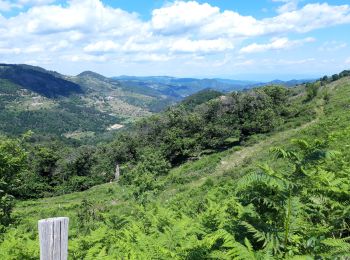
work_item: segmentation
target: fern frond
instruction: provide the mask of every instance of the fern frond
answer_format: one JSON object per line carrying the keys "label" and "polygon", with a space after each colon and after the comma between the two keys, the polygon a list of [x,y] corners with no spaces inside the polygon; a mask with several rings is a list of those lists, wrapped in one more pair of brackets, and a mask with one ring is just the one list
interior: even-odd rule
{"label": "fern frond", "polygon": [[326,251],[329,251],[323,256],[330,257],[349,257],[350,255],[350,245],[349,240],[350,242],[350,237],[347,238],[337,239],[333,238],[329,238],[322,241],[321,243],[327,246],[330,249]]}
{"label": "fern frond", "polygon": [[271,175],[264,172],[255,172],[246,175],[240,178],[236,184],[236,187],[235,192],[238,193],[242,191],[255,184],[263,184],[278,190],[284,190],[287,188],[288,182],[278,177],[274,176]]}
{"label": "fern frond", "polygon": [[289,157],[289,152],[284,149],[283,149],[279,147],[274,147],[269,150],[271,154],[272,153],[276,158],[279,158],[284,159]]}
{"label": "fern frond", "polygon": [[268,242],[267,240],[267,236],[264,232],[260,231],[254,227],[254,226],[249,223],[245,221],[241,221],[241,225],[245,227],[249,233],[251,233],[258,243],[259,242],[263,242],[264,243],[264,247]]}
{"label": "fern frond", "polygon": [[292,139],[291,142],[295,145],[299,147],[300,149],[305,150],[309,149],[311,146],[306,140],[302,139]]}
{"label": "fern frond", "polygon": [[245,260],[256,260],[258,259],[253,249],[252,250],[249,240],[245,238],[245,244],[248,245],[246,244],[250,245],[249,247],[243,245],[235,241],[233,246],[227,253],[228,256],[233,257],[230,259]]}

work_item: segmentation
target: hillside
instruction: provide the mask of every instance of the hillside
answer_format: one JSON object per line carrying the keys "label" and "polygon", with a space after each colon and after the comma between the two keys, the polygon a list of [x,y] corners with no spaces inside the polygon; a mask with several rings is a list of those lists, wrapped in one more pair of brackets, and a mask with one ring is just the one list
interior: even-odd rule
{"label": "hillside", "polygon": [[[0,247],[0,256],[6,259],[38,259],[37,220],[55,216],[70,216],[70,255],[71,259],[230,259],[346,259],[349,255],[349,217],[350,185],[349,180],[350,154],[348,149],[350,137],[348,105],[350,101],[350,78],[345,75],[339,80],[327,80],[292,89],[286,92],[279,88],[267,88],[233,96],[222,96],[190,108],[192,112],[181,112],[183,108],[170,112],[169,116],[153,117],[139,124],[144,141],[140,144],[134,142],[138,132],[125,135],[97,153],[110,149],[111,155],[121,163],[123,155],[127,164],[122,167],[122,177],[118,183],[110,183],[94,187],[86,191],[50,198],[18,202],[13,214],[17,222],[7,229]],[[231,118],[227,116],[221,121],[207,119],[211,125],[205,137],[216,143],[208,143],[199,137],[194,127],[200,116],[219,113],[223,115],[234,114],[236,110],[242,125],[238,124],[226,138],[225,122]],[[156,127],[162,128],[166,124],[168,133],[152,134]],[[181,135],[184,128],[189,130],[186,134],[172,143],[168,138]],[[134,159],[134,150],[149,143],[155,144],[155,148],[147,147],[137,151]],[[270,103],[272,97],[281,103],[275,107]],[[202,146],[190,150],[193,140]],[[164,149],[165,154],[153,149],[163,146],[168,142]],[[245,100],[250,100],[250,106],[244,107]],[[256,104],[252,111],[248,110],[252,104]],[[241,115],[237,106],[244,108]],[[96,172],[103,171],[107,168],[98,168]],[[249,113],[249,121],[243,120]],[[108,165],[105,159],[101,165]]]}
{"label": "hillside", "polygon": [[136,85],[154,89],[161,92],[166,95],[172,96],[176,98],[185,97],[206,89],[210,89],[226,93],[234,91],[240,91],[268,85],[277,85],[290,87],[316,81],[311,79],[282,81],[283,80],[275,80],[267,82],[260,82],[244,80],[237,80],[217,78],[209,79],[183,78],[179,78],[164,76],[151,76],[147,77],[125,76],[121,76],[112,78],[128,86]]}
{"label": "hillside", "polygon": [[139,118],[151,115],[178,101],[178,99],[169,97],[152,89],[136,87],[126,87],[119,83],[93,72],[85,72],[75,77],[67,76],[38,67],[23,65],[0,64],[0,119],[0,133],[16,136],[32,129],[40,139],[44,134],[48,138],[55,138],[71,140],[84,140],[89,142],[96,137],[109,136],[110,129],[114,129],[116,125],[122,127]]}
{"label": "hillside", "polygon": [[5,79],[25,89],[30,90],[45,97],[49,98],[53,98],[62,96],[65,97],[69,96],[73,94],[82,94],[83,92],[82,88],[78,85],[68,81],[64,80],[59,74],[52,72],[47,71],[41,68],[29,66],[30,65],[20,65],[0,64],[0,78]]}
{"label": "hillside", "polygon": [[76,134],[75,138],[91,138],[96,134],[100,134],[106,131],[109,126],[121,122],[124,118],[117,116],[113,116],[85,106],[72,98],[57,99],[49,98],[15,84],[8,80],[0,79],[0,132],[14,136],[19,135],[30,130],[35,132],[36,136],[56,137],[60,138],[69,137],[73,134]]}
{"label": "hillside", "polygon": [[138,117],[151,114],[149,112],[158,112],[162,110],[166,107],[173,104],[180,99],[171,95],[167,95],[145,85],[131,84],[127,85],[122,82],[109,78],[93,72],[85,71],[74,77],[66,78],[84,87],[87,91],[86,100],[90,105],[95,107],[99,110],[131,117]]}

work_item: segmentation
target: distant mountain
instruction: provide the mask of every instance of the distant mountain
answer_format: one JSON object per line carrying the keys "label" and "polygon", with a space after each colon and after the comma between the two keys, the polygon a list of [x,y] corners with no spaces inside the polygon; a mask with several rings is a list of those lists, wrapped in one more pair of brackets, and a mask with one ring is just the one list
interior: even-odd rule
{"label": "distant mountain", "polygon": [[304,79],[300,80],[292,79],[294,80],[285,81],[281,84],[286,86],[289,87],[290,87],[303,84],[308,83],[314,82],[317,80],[315,79]]}
{"label": "distant mountain", "polygon": [[142,112],[140,109],[144,110],[146,113],[151,112],[157,112],[174,103],[180,100],[180,97],[173,93],[170,94],[160,90],[155,89],[142,82],[135,82],[121,81],[103,76],[94,72],[89,71],[85,71],[74,77],[69,77],[69,79],[83,87],[87,92],[89,96],[94,96],[105,97],[105,101],[114,108],[116,105],[123,106],[128,106],[127,110],[131,112],[134,110],[139,110],[138,115]]}
{"label": "distant mountain", "polygon": [[229,84],[233,85],[242,86],[248,86],[253,85],[259,82],[253,81],[248,81],[238,80],[226,79],[216,78],[214,79],[220,82]]}
{"label": "distant mountain", "polygon": [[93,78],[98,79],[104,81],[108,81],[110,80],[106,77],[102,75],[92,71],[85,71],[77,75],[77,77],[82,78]]}
{"label": "distant mountain", "polygon": [[170,97],[155,89],[137,85],[126,85],[122,82],[117,81],[91,71],[83,72],[76,76],[67,76],[38,67],[26,65],[0,64],[0,134],[18,135],[28,130],[32,130],[36,133],[77,139],[90,139],[96,135],[107,134],[113,125],[124,126],[138,118],[151,115],[180,100],[173,97]]}
{"label": "distant mountain", "polygon": [[313,79],[308,79],[283,81],[278,79],[268,82],[263,82],[244,80],[238,80],[217,78],[209,79],[183,78],[178,78],[166,76],[151,76],[145,77],[127,76],[122,76],[112,78],[124,83],[126,85],[135,85],[135,84],[156,89],[168,95],[184,97],[191,95],[199,91],[207,89],[212,89],[217,91],[226,92],[239,91],[262,86],[269,85],[281,85],[289,87],[309,82],[316,81]]}
{"label": "distant mountain", "polygon": [[316,80],[314,79],[305,79],[297,80],[295,79],[287,81],[282,81],[277,79],[272,81],[263,83],[257,83],[252,86],[257,87],[258,87],[266,85],[280,85],[288,87],[291,87],[302,84],[313,82]]}
{"label": "distant mountain", "polygon": [[50,98],[63,97],[67,97],[73,94],[83,94],[83,89],[79,85],[69,81],[65,80],[63,76],[57,73],[47,71],[41,68],[27,65],[18,65],[0,64],[0,78],[9,80],[11,82],[25,89],[27,89],[46,97]]}
{"label": "distant mountain", "polygon": [[210,89],[204,89],[206,90],[202,90],[192,95],[185,98],[180,104],[182,105],[186,108],[190,110],[192,110],[197,106],[204,103],[208,102],[208,101],[219,97],[225,95],[221,92]]}
{"label": "distant mountain", "polygon": [[135,84],[155,89],[167,95],[177,98],[183,98],[187,96],[191,95],[199,91],[207,89],[212,89],[217,91],[226,92],[236,91],[245,89],[257,83],[252,81],[244,81],[224,79],[207,79],[185,78],[179,78],[164,76],[134,77],[136,76],[120,76],[118,77],[114,77],[112,78],[119,81],[129,86]]}

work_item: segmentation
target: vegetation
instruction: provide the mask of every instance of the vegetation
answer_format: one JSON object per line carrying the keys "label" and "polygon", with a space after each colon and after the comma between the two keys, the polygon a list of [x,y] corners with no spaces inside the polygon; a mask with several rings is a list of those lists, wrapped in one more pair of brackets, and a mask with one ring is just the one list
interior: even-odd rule
{"label": "vegetation", "polygon": [[63,139],[63,134],[70,133],[76,131],[90,131],[103,134],[110,125],[121,122],[124,118],[110,115],[89,107],[82,105],[79,100],[72,98],[70,100],[64,99],[49,99],[30,91],[24,89],[8,80],[0,79],[0,132],[15,137],[24,133],[29,130],[34,130],[37,138],[41,138],[45,136],[56,139]]}
{"label": "vegetation", "polygon": [[349,77],[350,75],[350,70],[345,70],[341,72],[342,73],[331,75],[333,76],[329,77],[326,75],[320,79],[320,83],[324,85],[340,79],[345,77]]}
{"label": "vegetation", "polygon": [[19,181],[18,177],[23,170],[25,163],[25,159],[26,155],[21,146],[19,140],[9,140],[1,138],[0,141],[0,234],[4,231],[4,227],[11,223],[11,214],[14,204],[14,195],[16,187]]}
{"label": "vegetation", "polygon": [[37,139],[42,139],[43,135],[47,139],[60,139],[66,143],[73,142],[82,144],[95,143],[101,140],[109,140],[113,134],[109,133],[110,126],[117,124],[128,125],[135,120],[162,110],[180,100],[178,96],[169,95],[146,86],[125,85],[117,80],[113,80],[92,72],[85,72],[73,77],[63,75],[37,67],[25,65],[18,65],[0,64],[0,133],[15,137],[29,130],[34,130]]}
{"label": "vegetation", "polygon": [[101,111],[131,117],[138,117],[148,115],[152,112],[158,112],[162,110],[166,107],[173,104],[178,101],[180,97],[169,92],[165,93],[152,88],[145,84],[139,85],[136,83],[127,84],[110,78],[105,77],[96,73],[87,71],[73,77],[68,78],[72,81],[80,85],[86,90],[86,94],[84,96],[89,105]]}
{"label": "vegetation", "polygon": [[189,110],[192,110],[197,106],[204,103],[216,98],[223,96],[223,92],[222,94],[221,92],[209,89],[207,89],[197,92],[197,93],[187,97],[181,102],[184,107]]}
{"label": "vegetation", "polygon": [[[291,89],[275,86],[270,86],[249,91],[224,95],[199,94],[161,113],[142,120],[116,136],[113,142],[93,146],[67,147],[60,143],[35,143],[27,136],[18,140],[3,139],[0,149],[0,177],[7,189],[1,188],[3,196],[20,199],[12,214],[5,199],[0,206],[3,213],[0,241],[0,256],[6,259],[37,259],[39,252],[36,227],[38,219],[55,216],[70,216],[70,259],[310,259],[345,259],[350,256],[349,212],[350,192],[350,154],[348,150],[350,135],[348,106],[350,98],[350,78],[343,78],[326,84],[321,81]],[[112,180],[117,163],[122,171],[119,181],[88,188]],[[47,197],[42,199],[28,200],[37,197]],[[59,194],[67,195],[47,198]]]}
{"label": "vegetation", "polygon": [[[27,173],[21,176],[21,184],[18,189],[18,198],[34,198],[85,190],[95,185],[107,182],[114,178],[114,169],[118,163],[121,167],[122,171],[127,173],[122,175],[121,182],[125,184],[135,184],[150,185],[140,190],[158,190],[158,184],[154,186],[153,182],[161,175],[157,171],[181,164],[188,160],[194,160],[200,158],[204,155],[216,152],[246,142],[255,135],[268,133],[285,124],[305,120],[312,116],[312,112],[303,113],[299,110],[291,111],[287,109],[288,98],[296,94],[282,87],[273,86],[242,93],[234,93],[201,103],[203,99],[209,100],[212,96],[201,93],[179,105],[170,108],[165,112],[140,121],[131,129],[119,133],[113,142],[96,146],[87,145],[79,147],[66,147],[63,142],[37,143],[26,144],[26,150],[28,154]],[[135,197],[142,197],[143,192],[136,192]],[[94,127],[92,119],[89,126],[93,130],[99,126]],[[66,126],[62,121],[60,128]],[[194,102],[198,102],[197,106],[193,107]],[[74,127],[74,123],[67,125]],[[302,103],[301,108],[306,106]]]}
{"label": "vegetation", "polygon": [[9,80],[15,84],[47,97],[51,97],[52,98],[62,96],[68,96],[72,94],[83,93],[82,88],[78,85],[69,81],[67,81],[52,72],[47,72],[44,70],[37,67],[33,67],[25,65],[16,65],[0,64],[0,78]]}

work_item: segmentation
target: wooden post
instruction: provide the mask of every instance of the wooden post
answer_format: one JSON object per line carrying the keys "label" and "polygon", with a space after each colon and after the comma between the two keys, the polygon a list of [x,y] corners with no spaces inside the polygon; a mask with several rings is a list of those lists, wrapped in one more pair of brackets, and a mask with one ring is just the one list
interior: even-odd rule
{"label": "wooden post", "polygon": [[118,182],[118,181],[120,177],[120,168],[118,162],[116,165],[115,173],[115,177],[114,181],[117,182]]}
{"label": "wooden post", "polygon": [[40,260],[67,260],[68,256],[68,228],[69,218],[65,217],[60,217],[56,218],[52,218],[40,220],[38,223],[39,232],[40,248]]}

